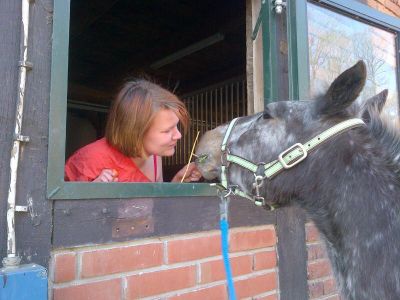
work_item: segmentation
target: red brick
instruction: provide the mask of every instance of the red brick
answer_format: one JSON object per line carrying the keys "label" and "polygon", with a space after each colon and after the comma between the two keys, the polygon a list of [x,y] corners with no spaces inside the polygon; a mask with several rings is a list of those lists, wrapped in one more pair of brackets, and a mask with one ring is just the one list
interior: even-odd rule
{"label": "red brick", "polygon": [[[220,280],[223,280],[226,276],[223,259],[216,260],[207,262],[201,264],[201,283],[207,283]],[[231,267],[233,276],[238,276],[251,273],[252,271],[252,256],[242,256],[230,258]]]}
{"label": "red brick", "polygon": [[75,279],[76,267],[76,254],[74,253],[67,253],[63,254],[58,254],[55,256],[54,271],[54,282],[57,283],[66,282],[71,281]]}
{"label": "red brick", "polygon": [[148,273],[144,273],[127,277],[128,288],[127,289],[127,299],[137,299],[143,297],[147,297],[172,291],[193,287],[196,282],[196,270],[195,266],[190,266],[179,268],[159,271]]}
{"label": "red brick", "polygon": [[233,252],[263,248],[272,246],[276,244],[276,239],[275,230],[272,228],[266,228],[264,229],[257,229],[242,231],[232,231],[230,237],[230,251]]}
{"label": "red brick", "polygon": [[328,260],[320,260],[322,261],[312,262],[314,263],[309,263],[307,268],[308,272],[308,279],[312,280],[315,279],[325,277],[333,273],[332,272],[332,271],[330,263]]}
{"label": "red brick", "polygon": [[239,299],[250,297],[271,291],[277,288],[277,284],[276,273],[274,272],[238,281],[235,281],[236,296]]}
{"label": "red brick", "polygon": [[314,299],[320,297],[324,295],[324,287],[323,282],[319,281],[315,282],[313,282],[308,284],[309,292],[309,297],[310,299]]}
{"label": "red brick", "polygon": [[152,244],[142,245],[136,246],[122,247],[110,249],[99,250],[83,253],[82,258],[82,268],[81,277],[84,278],[130,271],[157,266],[162,265],[163,258],[162,243],[156,243]]}
{"label": "red brick", "polygon": [[168,242],[168,263],[170,264],[180,262],[195,260],[209,257],[221,255],[221,242],[220,235],[208,235],[210,236],[199,237],[187,239],[179,240],[173,240]]}
{"label": "red brick", "polygon": [[98,282],[79,285],[70,286],[63,288],[58,288],[53,290],[53,300],[117,300],[121,299],[121,279],[114,279],[110,280]]}
{"label": "red brick", "polygon": [[182,294],[172,297],[168,298],[168,300],[206,300],[204,299],[211,300],[221,300],[226,299],[228,298],[226,289],[225,285],[217,285],[219,286],[215,286],[194,291]]}
{"label": "red brick", "polygon": [[336,284],[336,282],[334,278],[330,278],[323,281],[324,290],[324,294],[327,295],[338,291]]}
{"label": "red brick", "polygon": [[318,229],[317,229],[313,223],[307,223],[305,228],[306,234],[306,242],[314,242],[320,240],[320,237]]}
{"label": "red brick", "polygon": [[386,1],[385,5],[387,9],[388,8],[391,12],[393,12],[394,15],[399,16],[400,16],[400,9],[399,5],[394,3],[390,1]]}
{"label": "red brick", "polygon": [[367,0],[366,4],[370,7],[373,8],[377,9],[378,7],[378,2],[377,4],[376,0]]}
{"label": "red brick", "polygon": [[307,245],[308,253],[308,261],[316,260],[318,259],[327,258],[327,254],[324,245],[321,243],[317,244]]}
{"label": "red brick", "polygon": [[276,257],[276,252],[274,251],[265,251],[254,254],[254,265],[253,270],[257,271],[265,269],[271,269],[276,267],[277,260]]}

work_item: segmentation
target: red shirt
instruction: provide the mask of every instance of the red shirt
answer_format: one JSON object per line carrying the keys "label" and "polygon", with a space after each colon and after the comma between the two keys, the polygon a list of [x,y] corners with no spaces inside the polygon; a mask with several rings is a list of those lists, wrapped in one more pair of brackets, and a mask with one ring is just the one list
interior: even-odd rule
{"label": "red shirt", "polygon": [[[131,158],[126,156],[112,146],[108,144],[105,138],[103,138],[85,146],[74,153],[67,161],[65,167],[65,181],[92,181],[99,176],[103,169],[115,169],[118,173],[118,182],[150,182],[151,180],[144,175]],[[154,156],[155,177],[157,172],[156,169],[156,156]]]}

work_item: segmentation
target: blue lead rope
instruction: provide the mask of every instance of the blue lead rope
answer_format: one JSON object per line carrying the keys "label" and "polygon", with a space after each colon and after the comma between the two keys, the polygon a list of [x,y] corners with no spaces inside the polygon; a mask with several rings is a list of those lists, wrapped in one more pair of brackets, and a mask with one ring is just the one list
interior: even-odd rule
{"label": "blue lead rope", "polygon": [[236,300],[236,298],[234,286],[233,282],[231,269],[228,252],[229,248],[228,241],[228,227],[229,229],[228,221],[225,219],[221,219],[220,222],[221,235],[222,251],[223,258],[226,275],[228,287],[228,291],[229,299],[232,300]]}
{"label": "blue lead rope", "polygon": [[222,197],[222,202],[220,206],[220,217],[221,239],[222,257],[224,261],[225,272],[226,276],[226,280],[228,284],[228,290],[229,300],[236,300],[235,288],[233,284],[231,265],[229,261],[229,257],[228,250],[229,252],[228,235],[228,231],[229,227],[228,220],[228,199]]}

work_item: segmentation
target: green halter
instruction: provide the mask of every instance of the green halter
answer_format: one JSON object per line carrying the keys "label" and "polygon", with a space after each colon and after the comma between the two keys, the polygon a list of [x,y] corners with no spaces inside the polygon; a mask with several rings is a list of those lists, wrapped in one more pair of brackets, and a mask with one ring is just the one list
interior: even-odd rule
{"label": "green halter", "polygon": [[[221,147],[221,159],[222,163],[221,170],[221,184],[212,184],[219,189],[225,191],[225,194],[235,194],[249,199],[259,206],[267,206],[273,211],[274,206],[266,203],[264,197],[261,197],[259,190],[266,178],[270,180],[282,171],[293,167],[305,159],[309,153],[321,144],[333,137],[348,130],[361,126],[366,124],[360,119],[356,118],[343,121],[324,131],[310,140],[303,144],[297,143],[282,152],[275,161],[267,163],[254,163],[239,156],[231,154],[227,146],[229,138],[238,118],[234,118],[230,123],[225,134]],[[256,195],[251,195],[242,191],[236,186],[228,185],[228,179],[227,175],[228,167],[230,163],[236,164],[252,172],[255,177],[255,181],[252,186],[256,191]]]}

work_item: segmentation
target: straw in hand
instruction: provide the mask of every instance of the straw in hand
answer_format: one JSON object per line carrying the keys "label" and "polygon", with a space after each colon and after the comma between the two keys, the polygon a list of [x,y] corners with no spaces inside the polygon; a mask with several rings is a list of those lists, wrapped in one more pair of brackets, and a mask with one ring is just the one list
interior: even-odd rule
{"label": "straw in hand", "polygon": [[194,142],[192,148],[189,158],[184,174],[181,180],[181,184],[183,182],[186,176],[191,160],[194,154],[195,145],[196,145],[200,131],[197,131],[197,134]]}

